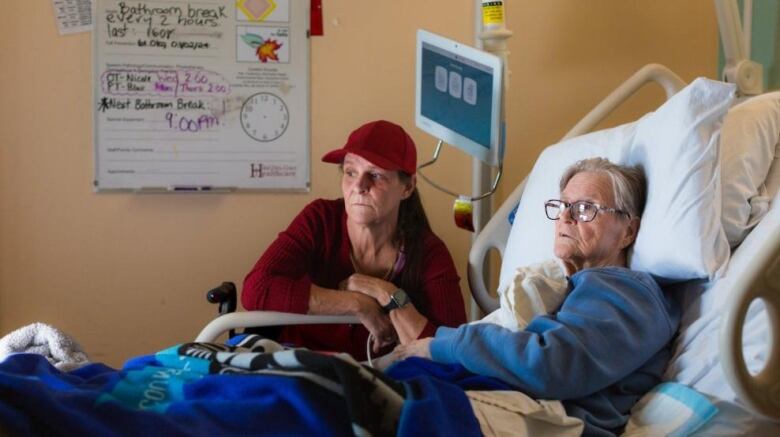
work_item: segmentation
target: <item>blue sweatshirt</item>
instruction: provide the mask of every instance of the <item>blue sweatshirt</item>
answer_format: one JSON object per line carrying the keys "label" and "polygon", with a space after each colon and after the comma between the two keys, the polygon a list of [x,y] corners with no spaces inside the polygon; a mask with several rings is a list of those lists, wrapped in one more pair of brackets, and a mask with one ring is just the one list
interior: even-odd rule
{"label": "blue sweatshirt", "polygon": [[591,268],[578,272],[570,278],[570,292],[557,313],[535,317],[524,331],[514,332],[493,324],[472,324],[453,329],[444,327],[438,329],[430,347],[432,358],[439,362],[460,364],[473,373],[495,377],[535,398],[562,400],[568,414],[585,421],[585,435],[610,435],[621,432],[627,421],[630,409],[641,396],[661,381],[662,374],[671,355],[670,342],[678,327],[679,311],[673,299],[666,295],[649,274],[618,267]]}

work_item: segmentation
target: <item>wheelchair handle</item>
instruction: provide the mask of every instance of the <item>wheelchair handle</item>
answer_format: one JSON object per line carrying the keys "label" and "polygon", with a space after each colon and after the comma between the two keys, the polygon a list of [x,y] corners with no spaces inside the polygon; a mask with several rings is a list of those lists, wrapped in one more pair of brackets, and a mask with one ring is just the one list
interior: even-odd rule
{"label": "wheelchair handle", "polygon": [[235,284],[231,282],[223,282],[221,285],[208,291],[206,297],[209,302],[219,304],[219,314],[225,314],[233,312],[237,309],[237,292]]}

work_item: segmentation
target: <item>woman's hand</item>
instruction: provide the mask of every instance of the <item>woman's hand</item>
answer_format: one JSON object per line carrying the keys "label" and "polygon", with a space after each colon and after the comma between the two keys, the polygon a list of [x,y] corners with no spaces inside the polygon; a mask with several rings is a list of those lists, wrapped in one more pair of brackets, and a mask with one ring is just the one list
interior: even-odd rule
{"label": "woman's hand", "polygon": [[380,305],[374,298],[362,293],[354,291],[345,291],[326,289],[312,283],[309,304],[309,314],[334,315],[355,315],[366,328],[375,337],[374,351],[378,352],[381,348],[396,343],[397,336],[389,317],[385,314]]}
{"label": "woman's hand", "polygon": [[418,339],[406,344],[399,345],[390,353],[376,360],[375,361],[375,367],[381,370],[385,370],[392,364],[398,361],[411,357],[419,357],[431,359],[430,344],[433,338],[431,336],[426,338]]}
{"label": "woman's hand", "polygon": [[[356,273],[346,279],[340,284],[340,288],[359,293],[372,298],[382,307],[390,303],[392,294],[399,288],[392,283],[378,278],[362,274]],[[402,308],[398,308],[391,311],[389,316],[398,338],[402,344],[404,344],[416,339],[424,329],[428,321],[426,317],[419,313],[413,304],[407,304]]]}
{"label": "woman's hand", "polygon": [[406,344],[399,345],[392,353],[398,356],[398,360],[416,356],[417,357],[431,359],[430,347],[433,337],[428,337],[415,340]]}
{"label": "woman's hand", "polygon": [[400,344],[405,344],[417,340],[423,331],[428,322],[427,318],[418,312],[413,305],[407,305],[402,308],[393,310],[389,312],[390,319],[397,332]]}
{"label": "woman's hand", "polygon": [[339,285],[339,289],[358,292],[375,299],[381,307],[390,303],[390,296],[394,293],[397,288],[393,283],[374,277],[359,273],[353,273]]}
{"label": "woman's hand", "polygon": [[397,339],[395,330],[388,316],[383,311],[376,300],[371,297],[361,294],[355,293],[356,300],[358,304],[358,308],[355,314],[361,322],[374,338],[372,349],[374,353],[378,353],[382,348],[396,343]]}

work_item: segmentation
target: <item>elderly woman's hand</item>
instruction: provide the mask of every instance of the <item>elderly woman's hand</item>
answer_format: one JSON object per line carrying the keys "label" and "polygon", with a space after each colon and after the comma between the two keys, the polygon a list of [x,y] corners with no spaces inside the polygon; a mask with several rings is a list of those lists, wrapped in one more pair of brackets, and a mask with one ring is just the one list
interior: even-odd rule
{"label": "elderly woman's hand", "polygon": [[434,337],[425,337],[427,338],[418,339],[403,345],[399,345],[392,353],[397,355],[399,360],[415,356],[424,358],[431,359],[430,345]]}
{"label": "elderly woman's hand", "polygon": [[430,344],[433,339],[431,336],[426,338],[418,339],[408,343],[397,346],[392,352],[376,360],[375,361],[375,367],[381,370],[385,370],[392,364],[398,361],[411,357],[419,357],[431,359]]}

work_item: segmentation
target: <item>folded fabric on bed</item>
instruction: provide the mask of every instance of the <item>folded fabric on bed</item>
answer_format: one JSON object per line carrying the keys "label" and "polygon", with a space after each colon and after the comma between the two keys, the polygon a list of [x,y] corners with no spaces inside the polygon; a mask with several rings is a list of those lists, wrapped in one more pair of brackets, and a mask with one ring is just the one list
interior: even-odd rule
{"label": "folded fabric on bed", "polygon": [[[418,434],[422,428],[432,435],[478,435],[479,428],[464,393],[456,387],[431,380],[418,380],[400,384],[346,356],[321,354],[302,349],[287,350],[269,342],[248,338],[238,346],[197,343],[178,345],[155,354],[132,359],[119,371],[100,364],[92,364],[69,373],[59,372],[40,355],[15,353],[0,363],[0,421],[12,435],[160,435],[396,435]],[[401,406],[396,403],[406,395]]]}
{"label": "folded fabric on bed", "polygon": [[87,355],[73,338],[58,329],[44,323],[33,323],[16,330],[6,335],[0,339],[0,360],[13,353],[32,353],[44,356],[53,366],[62,371],[70,371],[90,363]]}
{"label": "folded fabric on bed", "polygon": [[422,381],[426,382],[435,381],[439,384],[453,387],[457,386],[466,391],[473,410],[481,426],[481,433],[487,437],[510,435],[519,437],[543,435],[570,436],[583,434],[584,424],[579,418],[569,416],[562,402],[555,400],[542,400],[534,399],[510,385],[496,378],[474,374],[461,365],[440,363],[425,359],[413,357],[394,364],[387,371],[387,375],[402,381]]}
{"label": "folded fabric on bed", "polygon": [[661,435],[673,437],[687,436],[699,429],[718,413],[718,409],[702,394],[691,388],[681,384],[669,382],[660,384],[642,398],[632,410],[632,414],[623,437],[655,435]]}

